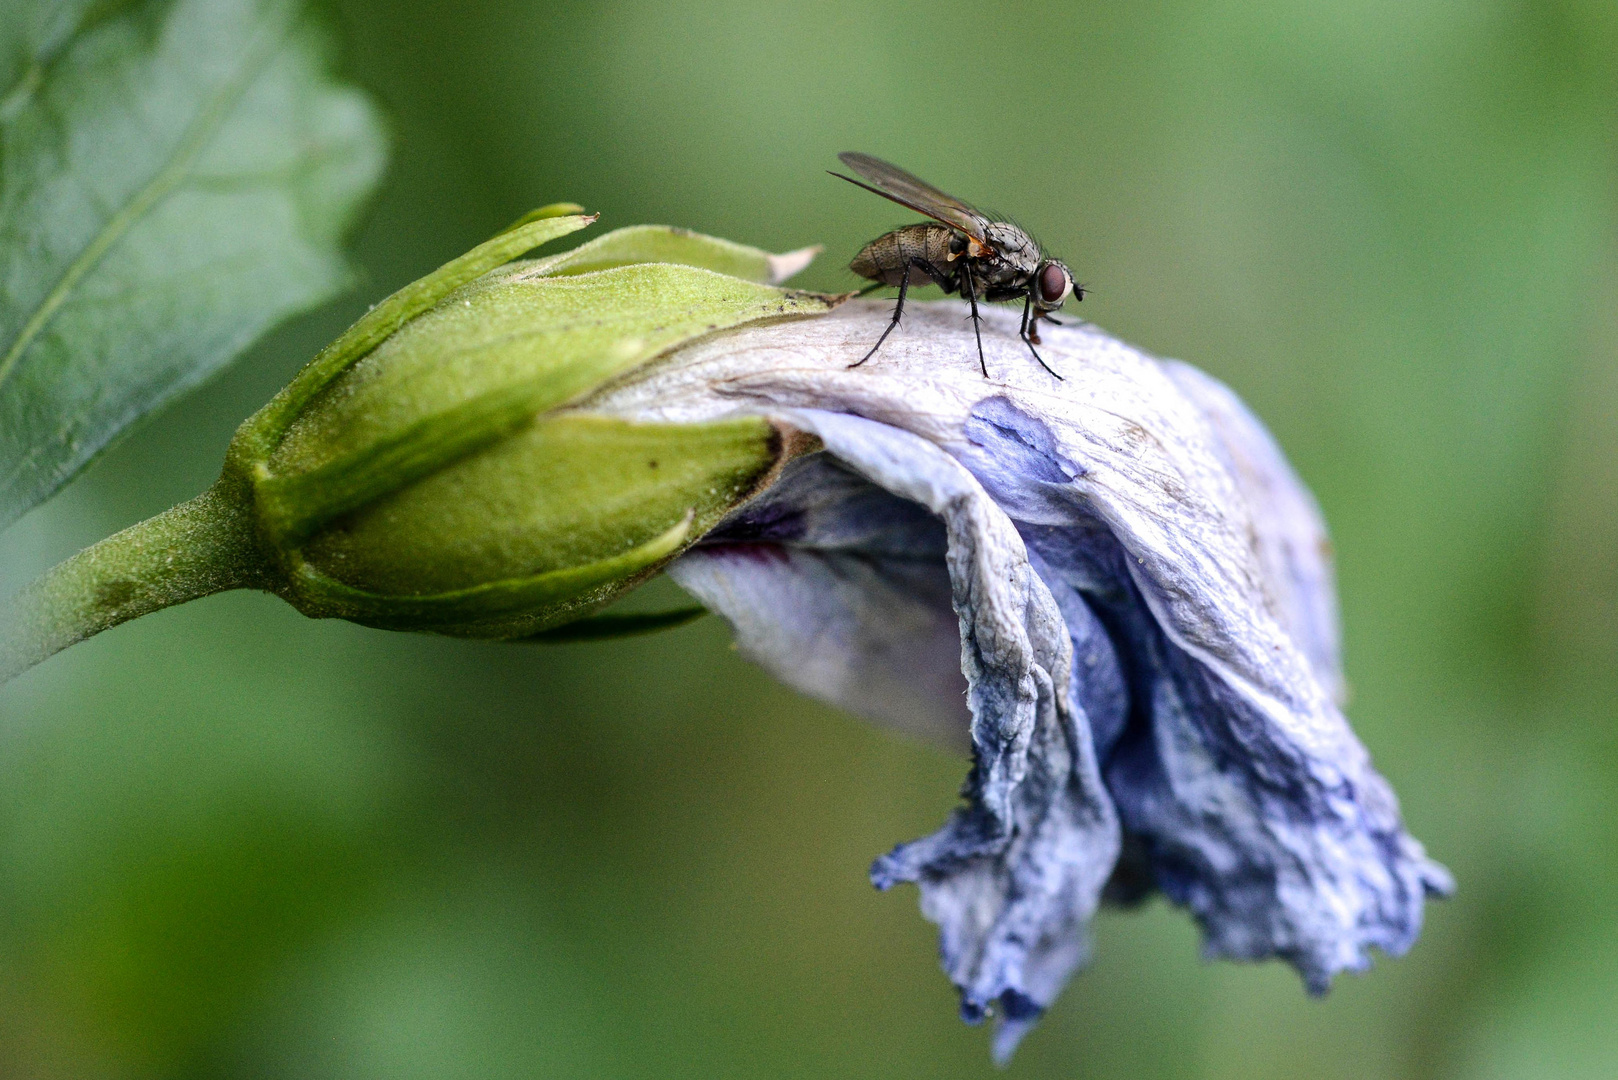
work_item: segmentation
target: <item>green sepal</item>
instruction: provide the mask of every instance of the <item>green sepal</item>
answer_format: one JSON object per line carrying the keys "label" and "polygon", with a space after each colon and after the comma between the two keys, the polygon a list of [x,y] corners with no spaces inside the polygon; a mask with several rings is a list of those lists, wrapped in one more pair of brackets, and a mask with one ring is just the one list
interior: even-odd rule
{"label": "green sepal", "polygon": [[538,220],[585,214],[585,208],[579,204],[568,202],[558,202],[537,208],[526,213],[520,217],[495,237],[503,236]]}
{"label": "green sepal", "polygon": [[[310,615],[336,614],[366,622],[476,636],[523,636],[587,614],[642,581],[759,488],[794,450],[764,418],[747,416],[696,424],[644,423],[585,413],[566,413],[530,423],[518,432],[332,523],[302,546],[286,552],[292,588],[286,598]],[[685,529],[675,548],[659,548],[671,521]],[[611,568],[605,579],[580,571],[591,566]],[[620,562],[628,551],[648,558]],[[484,583],[504,583],[489,592]]]}
{"label": "green sepal", "polygon": [[383,594],[345,585],[299,558],[293,570],[292,590],[303,613],[318,617],[339,617],[383,629],[430,629],[467,636],[507,637],[510,617],[531,618],[534,611],[554,609],[597,588],[631,577],[669,558],[689,537],[694,514],[689,511],[679,522],[652,540],[620,555],[585,564],[525,577],[488,582],[468,588],[432,594],[409,595]]}
{"label": "green sepal", "polygon": [[708,614],[707,608],[693,606],[666,611],[631,614],[609,614],[583,618],[524,637],[509,639],[509,643],[545,645],[595,642],[652,634],[686,625]]}
{"label": "green sepal", "polygon": [[512,273],[560,275],[584,273],[639,263],[668,263],[699,267],[762,284],[778,285],[806,267],[821,249],[819,245],[776,255],[754,247],[676,227],[660,225],[634,225],[614,230],[567,252],[512,265]]}
{"label": "green sepal", "polygon": [[307,364],[277,396],[240,428],[229,452],[245,466],[260,467],[297,413],[335,378],[412,319],[431,308],[450,293],[528,251],[592,224],[597,216],[580,214],[576,204],[558,203],[537,209],[489,240],[399,290],[377,304]]}

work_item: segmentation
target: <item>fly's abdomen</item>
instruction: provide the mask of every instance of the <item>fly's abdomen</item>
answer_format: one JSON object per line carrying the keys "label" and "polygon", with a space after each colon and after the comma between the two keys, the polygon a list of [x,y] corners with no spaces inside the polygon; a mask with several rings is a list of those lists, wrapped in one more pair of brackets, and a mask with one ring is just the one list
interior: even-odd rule
{"label": "fly's abdomen", "polygon": [[917,266],[917,261],[930,267],[941,276],[952,276],[951,245],[954,234],[949,228],[928,224],[919,224],[895,230],[879,237],[861,249],[850,264],[850,269],[861,277],[890,286],[898,286],[908,271],[911,286],[923,286],[936,283],[933,274]]}

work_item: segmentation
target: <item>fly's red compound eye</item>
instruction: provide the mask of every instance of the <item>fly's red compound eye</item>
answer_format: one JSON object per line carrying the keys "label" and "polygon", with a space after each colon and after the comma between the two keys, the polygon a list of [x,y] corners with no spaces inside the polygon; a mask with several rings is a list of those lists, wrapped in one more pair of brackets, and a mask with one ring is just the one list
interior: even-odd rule
{"label": "fly's red compound eye", "polygon": [[1066,270],[1056,263],[1051,263],[1046,265],[1040,273],[1038,285],[1041,298],[1045,303],[1054,305],[1062,301],[1070,286],[1070,279]]}

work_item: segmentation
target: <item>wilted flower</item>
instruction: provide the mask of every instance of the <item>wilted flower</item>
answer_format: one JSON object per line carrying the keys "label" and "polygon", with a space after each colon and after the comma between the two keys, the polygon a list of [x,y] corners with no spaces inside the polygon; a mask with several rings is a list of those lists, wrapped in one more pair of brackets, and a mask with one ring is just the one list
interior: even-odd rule
{"label": "wilted flower", "polygon": [[1015,313],[989,312],[984,338],[993,379],[983,380],[961,304],[921,306],[871,363],[848,371],[883,327],[888,305],[852,303],[822,318],[746,328],[689,345],[582,406],[594,413],[685,424],[750,411],[819,438],[825,451],[793,461],[773,488],[734,512],[668,569],[680,584],[731,622],[744,652],[797,689],[882,722],[949,735],[969,730],[974,760],[962,809],[935,835],[898,847],[871,868],[877,887],[916,881],[926,915],[941,926],[943,961],[971,1021],[1000,1010],[996,1055],[1003,1060],[1085,957],[1087,924],[1102,899],[1132,900],[1158,888],[1199,919],[1212,957],[1287,959],[1318,994],[1338,971],[1365,969],[1370,946],[1401,954],[1418,935],[1424,898],[1449,892],[1450,878],[1403,829],[1395,797],[1342,717],[1335,602],[1326,536],[1317,508],[1261,425],[1226,387],[1185,364],[1157,361],[1091,328],[1049,331],[1044,352],[1064,381],[1042,372],[1015,336]]}
{"label": "wilted flower", "polygon": [[517,639],[586,616],[661,568],[731,624],[745,653],[797,689],[878,721],[971,747],[964,804],[935,835],[898,847],[871,868],[877,886],[916,882],[969,1021],[999,1012],[996,1056],[1004,1059],[1086,956],[1088,922],[1104,899],[1126,903],[1159,889],[1200,921],[1210,956],[1287,959],[1316,993],[1339,971],[1366,968],[1370,947],[1401,954],[1417,937],[1425,897],[1449,892],[1449,877],[1403,829],[1395,798],[1343,718],[1333,582],[1320,513],[1264,429],[1227,388],[1186,365],[1155,360],[1091,328],[1050,329],[1042,352],[1063,380],[1042,371],[1015,336],[1016,313],[985,312],[986,380],[961,304],[919,305],[873,361],[850,371],[887,323],[889,306],[777,289],[812,253],[777,256],[663,227],[622,229],[560,256],[500,265],[529,248],[589,224],[573,207],[552,207],[381,303],[240,429],[215,489],[66,561],[12,604],[0,676],[128,617],[229,587],[268,588],[312,615],[471,636]]}

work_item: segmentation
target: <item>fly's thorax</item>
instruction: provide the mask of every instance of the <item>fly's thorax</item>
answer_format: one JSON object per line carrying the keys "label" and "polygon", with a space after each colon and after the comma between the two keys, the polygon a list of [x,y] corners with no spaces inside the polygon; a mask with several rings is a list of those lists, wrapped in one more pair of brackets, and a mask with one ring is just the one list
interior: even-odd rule
{"label": "fly's thorax", "polygon": [[1038,269],[1041,257],[1039,247],[1027,233],[1018,227],[1009,223],[992,223],[985,229],[985,235],[997,257],[994,261],[1000,263],[1000,267],[991,269],[979,275],[995,283],[1031,276]]}

